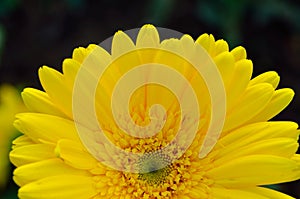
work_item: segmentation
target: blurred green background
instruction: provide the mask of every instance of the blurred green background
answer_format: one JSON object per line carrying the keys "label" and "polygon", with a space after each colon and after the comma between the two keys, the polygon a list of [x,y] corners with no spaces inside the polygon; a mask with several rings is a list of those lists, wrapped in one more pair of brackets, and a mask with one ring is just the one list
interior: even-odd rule
{"label": "blurred green background", "polygon": [[[40,66],[47,65],[61,70],[61,63],[64,58],[70,57],[73,49],[79,46],[86,46],[90,43],[99,43],[120,29],[125,30],[140,27],[146,23],[151,23],[157,26],[173,29],[191,35],[195,38],[204,33],[212,33],[216,39],[225,39],[229,44],[231,48],[241,45],[247,49],[248,57],[254,62],[254,75],[271,70],[277,71],[281,77],[280,87],[290,87],[295,90],[296,95],[291,105],[275,119],[280,120],[291,120],[300,123],[300,7],[300,1],[296,0],[251,0],[164,0],[125,1],[117,0],[53,0],[0,0],[0,83],[8,82],[17,85],[30,86],[41,88],[38,80],[37,71]],[[293,182],[274,187],[295,197],[300,199],[300,182]],[[12,181],[1,191],[0,197],[5,199],[16,198],[17,188]]]}

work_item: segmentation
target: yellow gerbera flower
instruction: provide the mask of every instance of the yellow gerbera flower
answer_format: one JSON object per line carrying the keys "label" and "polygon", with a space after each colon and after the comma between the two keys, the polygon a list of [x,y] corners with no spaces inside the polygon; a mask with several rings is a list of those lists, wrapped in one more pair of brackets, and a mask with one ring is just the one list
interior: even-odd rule
{"label": "yellow gerbera flower", "polygon": [[11,141],[19,134],[13,126],[13,122],[15,119],[15,114],[25,111],[25,108],[18,91],[13,86],[4,84],[0,86],[0,187],[3,187],[6,183],[8,179],[9,173],[9,167],[10,165],[8,157],[11,145]]}
{"label": "yellow gerbera flower", "polygon": [[[212,35],[203,34],[195,42],[189,35],[184,35],[179,39],[168,39],[161,42],[156,28],[146,24],[139,32],[135,43],[123,32],[119,31],[114,35],[110,54],[98,45],[75,49],[72,58],[63,60],[63,74],[44,65],[39,71],[39,77],[45,92],[27,87],[22,94],[23,100],[30,112],[19,114],[14,124],[24,135],[16,139],[10,157],[12,163],[17,167],[14,173],[14,180],[20,186],[19,197],[25,199],[74,198],[78,199],[101,198],[203,198],[262,199],[293,198],[282,193],[261,186],[296,180],[300,178],[300,158],[297,154],[299,132],[297,123],[268,121],[285,108],[293,98],[293,90],[286,88],[276,90],[279,82],[279,77],[276,72],[266,72],[252,79],[252,62],[246,58],[246,50],[242,47],[237,47],[230,51],[225,40],[215,40]],[[215,64],[218,73],[213,69]]]}

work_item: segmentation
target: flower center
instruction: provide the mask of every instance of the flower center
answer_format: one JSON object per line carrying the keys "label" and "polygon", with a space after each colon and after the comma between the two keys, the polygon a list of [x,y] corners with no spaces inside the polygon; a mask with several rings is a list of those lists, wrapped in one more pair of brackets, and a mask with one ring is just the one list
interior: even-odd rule
{"label": "flower center", "polygon": [[138,163],[139,167],[139,172],[138,179],[146,182],[151,185],[159,185],[165,182],[166,178],[170,173],[172,170],[172,164],[171,160],[168,155],[164,154],[159,151],[155,151],[155,152],[146,153],[146,154],[142,156]]}

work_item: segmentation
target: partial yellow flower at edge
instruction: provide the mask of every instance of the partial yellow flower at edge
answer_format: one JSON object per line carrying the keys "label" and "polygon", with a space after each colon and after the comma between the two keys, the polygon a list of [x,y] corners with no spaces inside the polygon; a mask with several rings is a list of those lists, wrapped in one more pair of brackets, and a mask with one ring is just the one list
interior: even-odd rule
{"label": "partial yellow flower at edge", "polygon": [[8,156],[11,149],[11,142],[16,136],[20,134],[13,126],[13,122],[15,119],[15,114],[25,111],[25,107],[21,99],[19,91],[14,87],[5,83],[4,85],[0,85],[0,187],[4,187],[8,180],[9,172],[9,165],[10,165]]}
{"label": "partial yellow flower at edge", "polygon": [[[41,91],[31,88],[26,88],[21,95],[30,112],[18,114],[14,126],[24,134],[14,141],[14,147],[10,155],[11,162],[17,167],[14,173],[14,180],[20,186],[19,199],[51,199],[58,198],[69,199],[132,198],[217,199],[229,198],[234,199],[291,199],[292,197],[276,191],[261,187],[261,186],[292,181],[300,178],[300,158],[297,153],[299,132],[297,123],[285,121],[269,121],[292,101],[294,93],[290,88],[278,89],[279,75],[275,72],[266,72],[252,79],[253,64],[247,57],[246,50],[242,47],[237,47],[230,51],[227,43],[223,40],[215,40],[212,35],[203,34],[195,41],[189,36],[185,35],[179,39],[171,39],[160,42],[158,32],[153,25],[146,25],[141,28],[135,44],[125,33],[120,31],[115,34],[112,44],[112,55],[97,45],[91,45],[85,49],[81,47],[74,50],[72,58],[67,59],[63,62],[62,73],[45,66],[39,70],[40,81],[45,91]],[[140,158],[140,170],[150,172],[130,173],[110,168],[90,154],[80,141],[73,116],[72,97],[75,79],[79,69],[88,56],[100,66],[128,50],[132,52],[125,55],[122,62],[115,63],[104,74],[95,96],[95,105],[99,123],[103,125],[105,135],[117,146],[127,151],[143,153],[165,147],[175,136],[180,114],[178,103],[171,93],[156,85],[140,87],[133,95],[134,99],[130,103],[130,114],[135,122],[141,125],[147,124],[150,120],[148,113],[151,105],[160,102],[167,108],[167,120],[162,130],[152,138],[140,139],[125,135],[112,121],[108,103],[114,85],[122,75],[130,69],[134,68],[134,64],[161,63],[183,74],[190,82],[198,97],[203,98],[203,103],[198,104],[202,113],[197,134],[191,145],[180,158],[164,168],[154,171],[150,170],[161,162],[170,160],[164,153]],[[174,50],[180,54],[188,54],[200,45],[204,48],[217,66],[225,85],[227,108],[225,123],[221,136],[212,150],[205,158],[199,158],[198,153],[207,131],[211,106],[207,97],[207,89],[202,79],[189,64],[168,54],[160,53],[164,50]],[[98,155],[106,158],[115,157],[113,151],[108,150],[102,145],[98,145],[104,152]],[[134,51],[142,45],[158,49],[150,51]],[[84,86],[95,77],[93,73],[87,73],[87,82],[79,82]],[[98,130],[88,128],[91,124],[85,123],[87,134]],[[161,71],[149,71],[155,74]]]}

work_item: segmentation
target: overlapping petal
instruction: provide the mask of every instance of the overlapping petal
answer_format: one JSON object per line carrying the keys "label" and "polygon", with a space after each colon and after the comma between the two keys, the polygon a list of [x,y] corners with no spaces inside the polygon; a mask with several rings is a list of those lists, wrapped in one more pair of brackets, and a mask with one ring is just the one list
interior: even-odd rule
{"label": "overlapping petal", "polygon": [[[98,45],[91,45],[85,49],[81,47],[74,50],[72,57],[64,61],[62,73],[45,66],[39,70],[39,77],[45,92],[30,88],[25,89],[22,94],[23,99],[30,112],[19,114],[14,124],[24,135],[16,139],[10,156],[11,162],[17,166],[14,175],[15,182],[20,186],[19,197],[23,199],[80,198],[84,199],[99,198],[174,198],[253,199],[289,199],[293,197],[259,186],[296,180],[300,178],[300,156],[295,154],[298,148],[297,142],[299,135],[298,124],[291,122],[272,122],[268,121],[283,110],[292,100],[294,93],[290,88],[277,89],[280,78],[276,72],[266,72],[252,79],[253,63],[247,57],[246,49],[239,46],[230,51],[227,43],[223,40],[216,40],[212,35],[204,34],[194,41],[189,35],[184,35],[180,38],[161,41],[157,30],[153,25],[145,25],[139,32],[135,41],[122,31],[118,31],[112,39],[111,55]],[[110,101],[115,84],[124,74],[138,65],[148,64],[152,62],[169,66],[184,76],[195,90],[201,112],[200,123],[197,134],[192,144],[182,157],[173,163],[163,182],[157,186],[149,183],[149,179],[142,174],[128,173],[114,170],[94,158],[80,141],[73,117],[72,95],[77,76],[80,70],[84,80],[78,84],[86,97],[96,97],[95,105],[99,122],[104,128],[104,132],[112,141],[125,150],[136,152],[151,150],[155,147],[164,146],[173,139],[180,113],[180,107],[172,94],[165,92],[162,87],[147,85],[138,89],[130,103],[130,110],[133,121],[145,125],[151,119],[147,114],[151,105],[159,102],[167,108],[168,118],[162,131],[153,139],[135,139],[122,133],[113,122],[110,110]],[[222,134],[213,150],[203,160],[197,156],[207,130],[211,115],[211,103],[208,89],[203,77],[195,69],[190,61],[197,60],[200,49],[205,49],[218,69],[226,92],[227,109],[225,123]],[[86,139],[93,139],[92,132],[101,132],[94,128],[90,116],[83,111],[86,123],[80,124],[88,135]],[[112,159],[116,154],[104,144],[92,145],[103,149],[99,156]],[[96,81],[100,70],[104,70],[102,79],[99,80],[96,95],[88,91],[89,86]],[[149,78],[154,72],[150,70],[148,75],[139,78]],[[184,85],[179,85],[183,92],[184,94]],[[84,100],[80,105],[84,111]]]}

